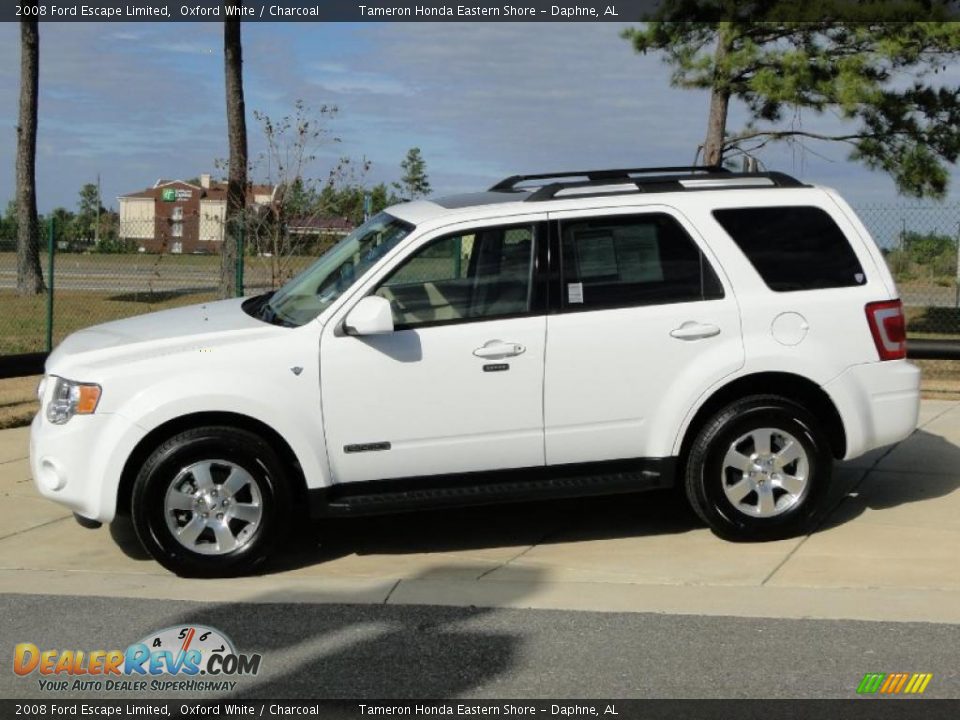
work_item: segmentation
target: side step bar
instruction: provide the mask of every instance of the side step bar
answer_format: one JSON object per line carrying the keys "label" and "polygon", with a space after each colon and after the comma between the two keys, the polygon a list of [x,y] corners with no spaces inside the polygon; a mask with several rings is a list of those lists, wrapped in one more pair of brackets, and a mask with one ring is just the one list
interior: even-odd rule
{"label": "side step bar", "polygon": [[375,515],[443,508],[461,507],[540,500],[630,493],[672,487],[674,480],[675,458],[649,458],[595,463],[519,469],[350,483],[309,491],[310,514],[313,518]]}

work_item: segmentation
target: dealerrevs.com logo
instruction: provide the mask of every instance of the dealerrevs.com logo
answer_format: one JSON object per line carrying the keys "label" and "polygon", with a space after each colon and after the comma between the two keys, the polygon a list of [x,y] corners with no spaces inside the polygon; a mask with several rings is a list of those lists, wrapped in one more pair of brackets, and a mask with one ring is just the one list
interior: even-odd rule
{"label": "dealerrevs.com logo", "polygon": [[260,669],[261,654],[239,654],[230,639],[216,628],[192,625],[167,628],[151,634],[121,650],[40,649],[36,644],[27,642],[16,644],[14,651],[13,669],[16,675],[24,677],[36,676],[40,690],[53,692],[74,691],[186,691],[231,691],[237,686],[236,676],[256,676]]}

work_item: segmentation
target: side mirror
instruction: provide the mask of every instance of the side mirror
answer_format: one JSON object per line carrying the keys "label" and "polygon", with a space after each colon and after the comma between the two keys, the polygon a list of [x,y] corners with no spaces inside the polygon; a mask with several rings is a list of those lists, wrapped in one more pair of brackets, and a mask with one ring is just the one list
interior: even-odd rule
{"label": "side mirror", "polygon": [[373,294],[360,300],[348,314],[344,321],[344,332],[349,335],[360,336],[390,333],[394,331],[393,317],[390,302],[385,298]]}

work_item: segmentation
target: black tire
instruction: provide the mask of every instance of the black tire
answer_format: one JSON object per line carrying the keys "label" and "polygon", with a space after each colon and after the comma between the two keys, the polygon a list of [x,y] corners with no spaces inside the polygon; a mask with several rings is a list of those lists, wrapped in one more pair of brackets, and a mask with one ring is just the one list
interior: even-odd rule
{"label": "black tire", "polygon": [[[758,395],[744,398],[723,408],[699,428],[688,453],[684,484],[688,501],[697,515],[719,536],[731,540],[772,540],[799,535],[812,528],[823,505],[831,477],[833,459],[828,442],[811,413],[793,401],[774,395]],[[758,490],[746,495],[738,506],[731,501],[724,486],[732,489],[747,473],[730,468],[725,460],[727,452],[739,439],[757,430],[760,437],[766,429],[787,433],[800,444],[805,454],[806,479],[804,489],[792,495],[777,487],[776,506],[783,506],[772,516],[752,516],[748,511],[760,512]],[[736,448],[749,448],[752,440],[748,439]],[[787,465],[787,472],[796,472],[799,465]]]}
{"label": "black tire", "polygon": [[[291,495],[283,465],[269,445],[254,433],[233,427],[211,426],[186,430],[167,439],[152,452],[137,475],[132,491],[131,516],[138,538],[146,550],[163,566],[179,575],[187,577],[226,577],[247,573],[264,560],[286,535],[291,507]],[[204,506],[182,511],[168,511],[174,524],[191,522],[212,524],[220,509],[226,511],[226,527],[238,545],[231,550],[220,551],[220,538],[206,525],[194,542],[187,544],[178,540],[168,522],[168,512],[165,508],[167,495],[174,483],[181,489],[199,488],[201,482],[183,470],[193,467],[212,476],[211,491],[214,505],[233,498],[234,508],[210,507],[210,493],[205,495]],[[235,467],[249,474],[237,473],[244,483],[235,496],[227,490],[224,480]],[[260,509],[255,522],[230,517],[243,504]],[[206,552],[198,552],[190,548],[200,548]]]}

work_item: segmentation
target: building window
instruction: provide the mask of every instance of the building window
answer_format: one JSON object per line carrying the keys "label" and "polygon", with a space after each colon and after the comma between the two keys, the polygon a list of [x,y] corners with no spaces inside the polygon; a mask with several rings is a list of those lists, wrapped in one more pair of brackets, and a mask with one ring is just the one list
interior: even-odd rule
{"label": "building window", "polygon": [[174,222],[171,226],[171,233],[172,237],[180,238],[183,237],[183,226],[182,222]]}
{"label": "building window", "polygon": [[178,206],[173,208],[171,218],[174,221],[182,221],[184,216],[183,211],[183,206]]}

